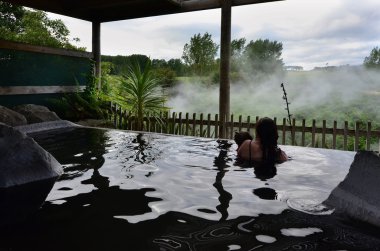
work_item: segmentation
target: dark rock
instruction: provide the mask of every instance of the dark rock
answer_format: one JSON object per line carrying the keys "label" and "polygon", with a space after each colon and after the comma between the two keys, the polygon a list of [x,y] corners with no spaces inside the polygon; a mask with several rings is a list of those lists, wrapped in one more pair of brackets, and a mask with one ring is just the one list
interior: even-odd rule
{"label": "dark rock", "polygon": [[27,121],[24,115],[21,114],[14,111],[3,106],[0,106],[0,122],[11,126],[17,126],[26,125],[27,123]]}
{"label": "dark rock", "polygon": [[38,105],[30,104],[26,104],[24,105],[20,105],[13,108],[13,110],[25,116],[29,124],[49,121],[53,121],[60,120],[60,119],[56,114],[55,112],[50,111],[47,107]]}
{"label": "dark rock", "polygon": [[63,170],[61,166],[55,158],[41,147],[31,138],[11,127],[0,123],[0,226],[13,223],[18,220],[22,220],[26,216],[40,207],[46,198],[52,187],[56,179],[62,174]]}
{"label": "dark rock", "polygon": [[335,214],[343,214],[360,221],[366,222],[378,226],[380,226],[380,176],[380,157],[378,153],[366,151],[360,151],[355,155],[355,159],[351,165],[349,172],[345,178],[332,192],[324,203],[329,206],[335,208]]}

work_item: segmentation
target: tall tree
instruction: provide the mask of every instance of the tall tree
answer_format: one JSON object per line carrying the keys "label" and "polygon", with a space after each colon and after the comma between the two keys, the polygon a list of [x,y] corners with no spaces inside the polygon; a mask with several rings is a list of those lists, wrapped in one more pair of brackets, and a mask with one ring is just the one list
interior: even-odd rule
{"label": "tall tree", "polygon": [[[79,48],[72,44],[71,44],[69,36],[70,33],[68,29],[62,21],[58,19],[51,19],[47,16],[46,12],[30,10],[25,8],[0,1],[0,39],[10,40],[11,41],[22,42],[37,45],[46,46],[59,48],[76,49],[84,50],[84,48]],[[79,38],[74,38],[73,41],[79,41]]]}
{"label": "tall tree", "polygon": [[206,74],[212,69],[215,64],[215,59],[219,46],[215,43],[214,43],[210,34],[206,32],[203,36],[199,33],[195,35],[190,39],[190,43],[186,43],[184,47],[183,52],[182,59],[184,60],[185,64],[189,66],[195,74],[201,75],[201,76]]}
{"label": "tall tree", "polygon": [[235,72],[239,71],[241,62],[242,62],[242,59],[245,48],[246,39],[245,38],[241,38],[239,39],[235,39],[231,41],[231,71]]}
{"label": "tall tree", "polygon": [[364,64],[365,67],[372,69],[380,69],[380,48],[376,47],[374,48],[373,48],[369,56],[367,57],[365,57]]}
{"label": "tall tree", "polygon": [[248,64],[255,73],[259,73],[260,72],[266,74],[271,74],[280,71],[282,71],[283,67],[283,61],[281,57],[283,47],[281,42],[273,41],[266,39],[264,40],[260,39],[255,41],[250,41],[250,43],[246,46],[244,54],[245,54]]}

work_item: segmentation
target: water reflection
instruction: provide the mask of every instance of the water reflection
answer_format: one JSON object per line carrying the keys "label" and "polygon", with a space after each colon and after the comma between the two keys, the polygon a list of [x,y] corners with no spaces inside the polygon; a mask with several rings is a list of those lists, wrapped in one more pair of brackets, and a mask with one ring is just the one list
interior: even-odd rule
{"label": "water reflection", "polygon": [[[208,139],[173,137],[155,134],[140,134],[128,132],[87,129],[76,129],[72,131],[50,133],[36,136],[38,142],[64,164],[66,173],[51,194],[58,200],[50,199],[36,215],[25,223],[0,233],[0,250],[56,250],[145,250],[231,250],[235,249],[246,250],[293,250],[308,242],[316,250],[369,250],[380,245],[379,237],[348,226],[331,216],[307,215],[299,211],[289,210],[285,200],[277,199],[287,195],[294,197],[289,191],[305,191],[304,197],[309,197],[310,190],[320,187],[330,190],[345,175],[346,170],[331,171],[331,167],[349,165],[352,160],[329,155],[321,153],[317,161],[310,163],[310,157],[304,155],[307,150],[315,161],[315,149],[302,150],[303,155],[295,153],[299,158],[273,169],[243,168],[232,165],[235,152],[228,141],[216,141]],[[282,235],[281,229],[311,229],[322,229],[304,237]],[[327,165],[324,159],[332,159]]]}
{"label": "water reflection", "polygon": [[220,222],[221,221],[225,221],[228,217],[228,210],[229,204],[232,198],[232,195],[224,189],[222,180],[225,175],[226,172],[228,171],[225,169],[229,167],[226,163],[230,160],[227,154],[228,150],[231,145],[228,141],[224,140],[219,140],[218,143],[219,155],[215,158],[214,162],[214,166],[216,166],[218,170],[213,186],[216,188],[220,196],[218,198],[220,203],[216,208],[221,214]]}
{"label": "water reflection", "polygon": [[277,193],[274,189],[266,187],[261,187],[263,188],[258,188],[253,190],[253,193],[259,197],[260,199],[269,200],[276,200],[277,198]]}

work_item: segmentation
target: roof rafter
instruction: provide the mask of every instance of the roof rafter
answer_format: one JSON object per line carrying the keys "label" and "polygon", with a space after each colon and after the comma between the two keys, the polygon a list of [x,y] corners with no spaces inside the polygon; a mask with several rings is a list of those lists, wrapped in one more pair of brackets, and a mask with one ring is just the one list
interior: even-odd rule
{"label": "roof rafter", "polygon": [[[3,0],[3,1],[15,4],[72,17],[89,21],[103,22],[114,21],[138,18],[162,15],[171,14],[202,10],[212,9],[221,7],[221,0],[37,0]],[[232,0],[232,6],[270,2],[283,0]]]}

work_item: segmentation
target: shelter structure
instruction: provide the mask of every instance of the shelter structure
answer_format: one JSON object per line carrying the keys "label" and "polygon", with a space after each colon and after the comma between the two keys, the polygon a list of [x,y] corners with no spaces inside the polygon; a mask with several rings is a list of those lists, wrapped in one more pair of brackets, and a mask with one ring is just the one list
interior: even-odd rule
{"label": "shelter structure", "polygon": [[154,16],[221,8],[221,26],[220,81],[220,93],[219,106],[220,126],[219,133],[220,137],[226,136],[226,131],[225,122],[228,121],[230,110],[230,82],[229,78],[230,64],[231,21],[231,8],[234,6],[272,2],[282,0],[83,0],[79,1],[69,0],[4,0],[5,2],[59,14],[92,22],[92,50],[95,63],[95,74],[100,80],[101,42],[101,23],[106,22],[124,20]]}

